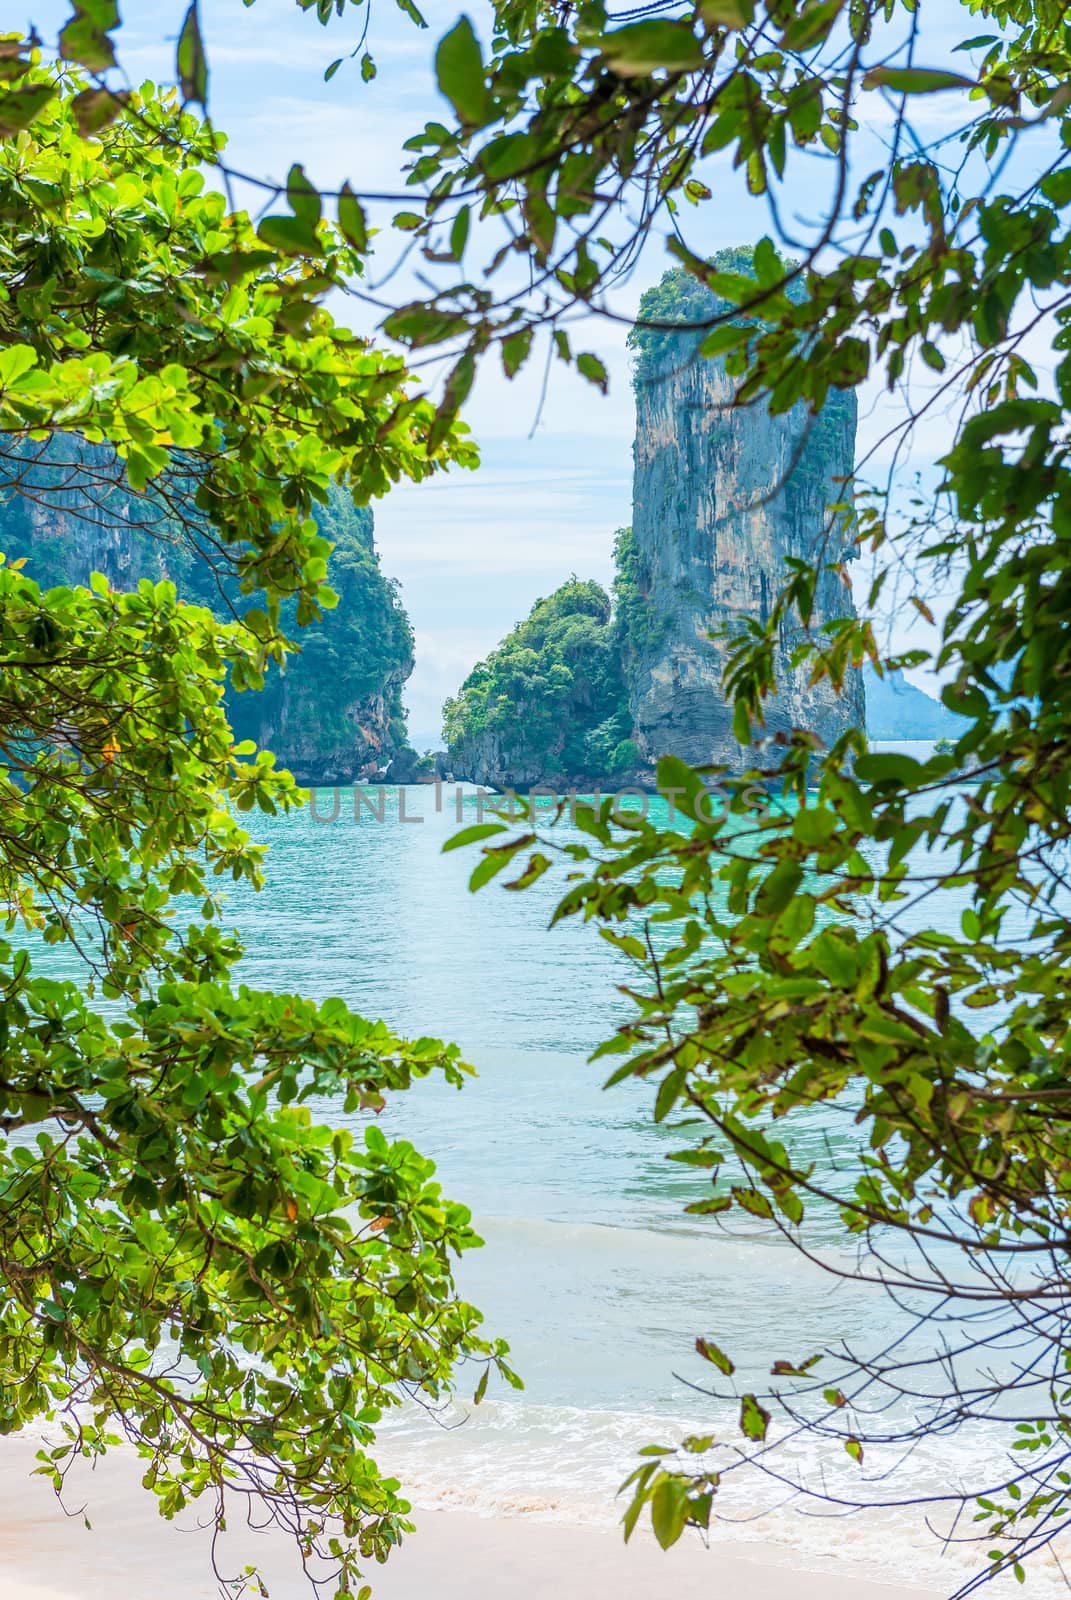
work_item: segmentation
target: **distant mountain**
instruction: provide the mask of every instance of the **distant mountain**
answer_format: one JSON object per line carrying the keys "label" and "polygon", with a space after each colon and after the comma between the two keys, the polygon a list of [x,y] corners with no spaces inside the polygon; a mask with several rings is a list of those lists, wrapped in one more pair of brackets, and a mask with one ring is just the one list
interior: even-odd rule
{"label": "distant mountain", "polygon": [[[370,509],[356,507],[343,490],[332,484],[328,502],[313,513],[320,533],[333,544],[329,575],[340,602],[309,627],[297,628],[293,599],[282,605],[283,626],[301,644],[284,669],[272,667],[262,691],[228,695],[228,708],[236,740],[250,739],[268,749],[306,785],[347,783],[374,775],[407,748],[402,689],[413,668],[413,635],[396,585],[380,571]],[[232,565],[210,561],[213,541],[171,514],[167,498],[132,494],[104,446],[54,439],[46,446],[28,445],[18,493],[0,494],[0,548],[9,560],[26,559],[26,572],[43,586],[86,583],[96,570],[117,590],[134,590],[141,578],[172,580],[184,600],[205,605],[224,617],[247,610],[253,598],[241,596]]]}
{"label": "distant mountain", "polygon": [[882,678],[868,665],[864,669],[867,732],[872,739],[888,741],[936,740],[942,738],[956,738],[963,730],[963,720],[937,700],[908,682],[900,672],[887,672]]}

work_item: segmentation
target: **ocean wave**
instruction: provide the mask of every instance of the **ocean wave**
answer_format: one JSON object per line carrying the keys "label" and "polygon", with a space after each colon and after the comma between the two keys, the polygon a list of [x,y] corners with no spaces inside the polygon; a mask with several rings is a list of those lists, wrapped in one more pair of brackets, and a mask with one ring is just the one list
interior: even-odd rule
{"label": "ocean wave", "polygon": [[[685,1433],[680,1417],[491,1401],[472,1412],[455,1406],[437,1420],[408,1413],[381,1430],[376,1453],[381,1465],[399,1477],[408,1498],[418,1510],[458,1510],[485,1518],[506,1517],[554,1523],[617,1526],[627,1501],[617,1492],[643,1444],[676,1444]],[[972,1527],[970,1507],[951,1528],[952,1511],[919,1505],[837,1512],[749,1470],[729,1477],[719,1494],[709,1542],[762,1544],[765,1557],[788,1565],[879,1580],[918,1583],[950,1596],[987,1565],[986,1552],[994,1543]],[[907,1476],[892,1483],[879,1481],[877,1471],[863,1481],[847,1459],[827,1445],[828,1457],[821,1460],[809,1438],[781,1442],[776,1467],[785,1478],[823,1484],[828,1493],[869,1491],[875,1499],[948,1492],[969,1479],[979,1463],[970,1449],[935,1444],[914,1453]],[[1066,1541],[1040,1553],[1030,1561],[1027,1594],[1037,1600],[1067,1599],[1071,1549]],[[1024,1592],[1011,1575],[991,1581],[985,1593],[994,1600]]]}

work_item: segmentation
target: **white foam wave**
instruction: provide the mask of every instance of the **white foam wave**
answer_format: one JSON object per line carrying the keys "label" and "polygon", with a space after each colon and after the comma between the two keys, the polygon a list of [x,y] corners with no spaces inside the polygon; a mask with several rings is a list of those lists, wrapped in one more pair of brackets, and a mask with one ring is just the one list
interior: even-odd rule
{"label": "white foam wave", "polygon": [[[487,1401],[474,1413],[457,1407],[436,1424],[421,1414],[410,1413],[381,1431],[377,1452],[380,1463],[398,1476],[417,1509],[457,1509],[483,1517],[518,1517],[545,1522],[617,1525],[626,1502],[616,1491],[636,1461],[636,1449],[653,1442],[676,1443],[685,1431],[679,1418]],[[710,1541],[759,1542],[786,1564],[880,1580],[918,1583],[950,1596],[987,1564],[988,1538],[980,1543],[968,1507],[950,1542],[942,1542],[953,1512],[920,1505],[836,1513],[750,1472],[724,1479]],[[872,1471],[868,1483],[839,1450],[817,1461],[812,1441],[788,1441],[779,1448],[776,1468],[788,1478],[823,1484],[829,1493],[866,1491],[874,1499],[953,1490],[971,1480],[971,1461],[936,1447],[912,1458],[909,1479],[883,1484]],[[1035,1600],[1055,1600],[1068,1594],[1057,1546],[1032,1559],[1027,1594]],[[985,1589],[990,1600],[1024,1592],[1009,1574]],[[1071,1553],[1064,1543],[1064,1567],[1071,1574]]]}

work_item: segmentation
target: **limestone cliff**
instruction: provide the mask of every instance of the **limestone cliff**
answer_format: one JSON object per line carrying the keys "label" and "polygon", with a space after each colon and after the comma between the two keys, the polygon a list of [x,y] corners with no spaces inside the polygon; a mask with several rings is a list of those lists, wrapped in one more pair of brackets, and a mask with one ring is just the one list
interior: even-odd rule
{"label": "limestone cliff", "polygon": [[236,736],[253,738],[263,748],[271,749],[303,784],[352,783],[377,776],[407,744],[402,690],[414,667],[413,635],[395,584],[382,575],[374,545],[372,511],[356,508],[339,492],[317,514],[318,529],[335,545],[329,563],[329,579],[339,595],[339,605],[307,628],[287,628],[301,646],[300,655],[290,658],[284,670],[270,674],[262,692],[231,697],[229,708]]}
{"label": "limestone cliff", "polygon": [[[816,418],[802,407],[771,417],[764,403],[734,407],[735,386],[721,361],[698,357],[699,335],[675,327],[708,319],[718,302],[693,276],[677,268],[642,298],[640,315],[651,325],[634,334],[636,414],[633,527],[616,535],[613,619],[599,619],[600,645],[615,657],[603,666],[598,695],[588,695],[577,664],[546,627],[552,609],[565,610],[576,581],[542,602],[472,674],[446,709],[446,727],[454,775],[497,786],[654,783],[657,758],[672,753],[695,765],[718,764],[738,771],[757,755],[738,746],[722,684],[727,643],[711,636],[752,619],[763,624],[787,578],[786,560],[795,557],[827,569],[851,556],[842,518],[832,511],[854,466],[856,408],[854,395],[834,394]],[[775,655],[777,694],[767,702],[765,738],[802,727],[829,744],[847,728],[864,724],[864,691],[861,673],[839,697],[827,683],[811,688],[805,670],[789,663],[798,636],[784,632]],[[850,590],[838,572],[820,571],[811,626],[854,613]],[[750,271],[750,251],[732,251],[717,262],[735,273]]]}
{"label": "limestone cliff", "polygon": [[[228,695],[228,709],[236,736],[272,750],[303,784],[345,783],[376,775],[407,745],[401,691],[413,668],[413,637],[395,585],[382,575],[375,549],[371,511],[355,507],[345,494],[333,491],[329,503],[316,512],[320,532],[334,544],[329,576],[340,603],[318,623],[299,630],[284,610],[284,626],[302,647],[283,670],[272,668],[262,691]],[[247,608],[254,600],[240,595],[232,572],[214,569],[198,546],[198,534],[174,514],[175,502],[133,494],[117,472],[113,456],[95,446],[59,444],[20,463],[17,471],[7,462],[10,484],[0,483],[0,547],[9,561],[26,557],[26,572],[44,586],[86,583],[94,570],[103,573],[115,589],[132,589],[142,577],[171,579],[182,596],[224,615]]]}
{"label": "limestone cliff", "polygon": [[[772,417],[762,400],[745,408],[734,408],[735,385],[720,360],[699,358],[695,335],[668,332],[637,337],[633,539],[636,578],[647,624],[631,642],[625,666],[635,741],[645,764],[671,753],[693,764],[716,763],[738,769],[749,757],[732,736],[731,712],[721,688],[726,645],[710,635],[749,619],[764,622],[786,575],[786,557],[828,565],[851,555],[839,518],[828,509],[844,496],[839,479],[852,474],[857,412],[854,395],[833,395],[817,418],[801,406]],[[767,703],[767,737],[798,726],[816,733],[827,745],[849,726],[863,723],[863,682],[857,674],[848,693],[837,697],[828,684],[810,688],[805,670],[789,666],[795,638],[785,635],[776,658],[777,695]],[[659,321],[698,320],[711,314],[717,302],[689,275],[677,268],[641,301],[641,315]],[[818,581],[812,626],[853,613],[850,591],[837,573],[824,569]]]}

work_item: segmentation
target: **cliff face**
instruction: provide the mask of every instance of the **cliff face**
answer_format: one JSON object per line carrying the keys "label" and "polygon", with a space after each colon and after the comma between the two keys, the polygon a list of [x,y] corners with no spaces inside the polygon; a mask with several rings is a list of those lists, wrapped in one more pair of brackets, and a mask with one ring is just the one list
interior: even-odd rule
{"label": "cliff face", "polygon": [[319,531],[335,545],[329,563],[329,579],[339,596],[339,604],[316,624],[298,629],[284,610],[284,625],[302,649],[282,670],[268,673],[263,691],[230,697],[229,710],[237,738],[253,737],[260,747],[272,750],[303,784],[351,783],[378,775],[407,744],[402,690],[414,667],[413,635],[395,585],[382,574],[374,545],[372,512],[354,506],[342,493],[333,493],[329,505],[316,513]]}
{"label": "cliff face", "polygon": [[[856,406],[854,394],[832,396],[816,419],[802,406],[772,417],[763,402],[734,409],[735,386],[720,361],[698,357],[699,335],[673,326],[703,322],[718,306],[712,294],[684,269],[674,269],[641,299],[642,326],[634,333],[636,405],[633,527],[616,535],[613,617],[602,624],[600,637],[614,658],[602,671],[600,693],[585,698],[576,662],[568,651],[554,655],[544,613],[578,586],[567,585],[534,611],[472,675],[444,709],[454,775],[497,786],[654,783],[657,759],[671,753],[696,766],[717,765],[738,771],[754,763],[760,752],[739,747],[732,730],[732,711],[722,687],[728,641],[710,637],[725,628],[737,634],[748,619],[764,624],[789,575],[784,562],[793,556],[825,569],[851,556],[841,517],[828,509],[842,500],[854,464]],[[792,668],[790,658],[801,634],[785,630],[775,651],[776,694],[767,701],[764,740],[802,727],[828,746],[848,728],[865,724],[863,677],[855,673],[839,697],[827,682],[811,688],[806,668]],[[854,614],[850,590],[836,572],[820,570],[810,626]],[[750,274],[751,251],[730,251],[717,258],[719,268]]]}
{"label": "cliff face", "polygon": [[[382,575],[375,549],[371,511],[356,507],[342,492],[332,492],[330,504],[316,512],[317,527],[334,545],[329,577],[340,603],[317,624],[298,629],[284,606],[283,625],[302,648],[283,669],[271,668],[262,691],[228,695],[228,709],[237,740],[251,738],[269,750],[305,784],[347,783],[376,775],[407,745],[401,691],[413,668],[413,637],[395,586]],[[214,573],[167,507],[133,494],[116,478],[113,461],[95,447],[81,446],[76,459],[61,461],[55,452],[20,472],[21,492],[0,483],[0,547],[9,561],[26,557],[26,572],[43,586],[87,583],[92,571],[102,572],[115,589],[133,589],[142,577],[171,579],[182,597],[228,616],[228,602],[240,613],[256,600],[240,595],[234,576]]]}
{"label": "cliff face", "polygon": [[[733,737],[730,708],[721,687],[727,645],[709,635],[750,618],[763,623],[785,581],[787,557],[832,563],[849,556],[839,519],[827,509],[844,495],[835,479],[852,474],[857,416],[854,395],[834,395],[816,419],[802,406],[772,417],[763,403],[734,410],[734,385],[719,360],[697,358],[694,339],[670,334],[649,342],[637,363],[633,530],[636,578],[644,603],[647,625],[629,644],[626,671],[635,739],[644,764],[671,753],[693,764],[717,763],[739,770],[750,758]],[[862,677],[839,697],[827,683],[810,688],[803,670],[788,665],[795,638],[783,636],[775,663],[778,692],[766,705],[766,737],[802,726],[829,744],[848,727],[864,723]],[[854,613],[850,592],[837,574],[823,570],[818,582],[812,626]],[[709,314],[714,298],[696,302],[692,279],[688,318]],[[661,298],[646,314],[665,315],[668,276],[654,293]]]}
{"label": "cliff face", "polygon": [[[348,784],[376,778],[407,745],[401,693],[414,667],[412,648],[382,675],[376,687],[361,693],[361,674],[347,669],[348,663],[338,661],[339,652],[331,647],[329,630],[325,632],[323,649],[313,641],[303,642],[301,657],[292,658],[285,671],[274,670],[262,692],[229,697],[228,708],[236,739],[253,738],[259,747],[275,752],[279,764],[291,770],[299,783],[310,786]],[[312,659],[305,660],[311,646]]]}

